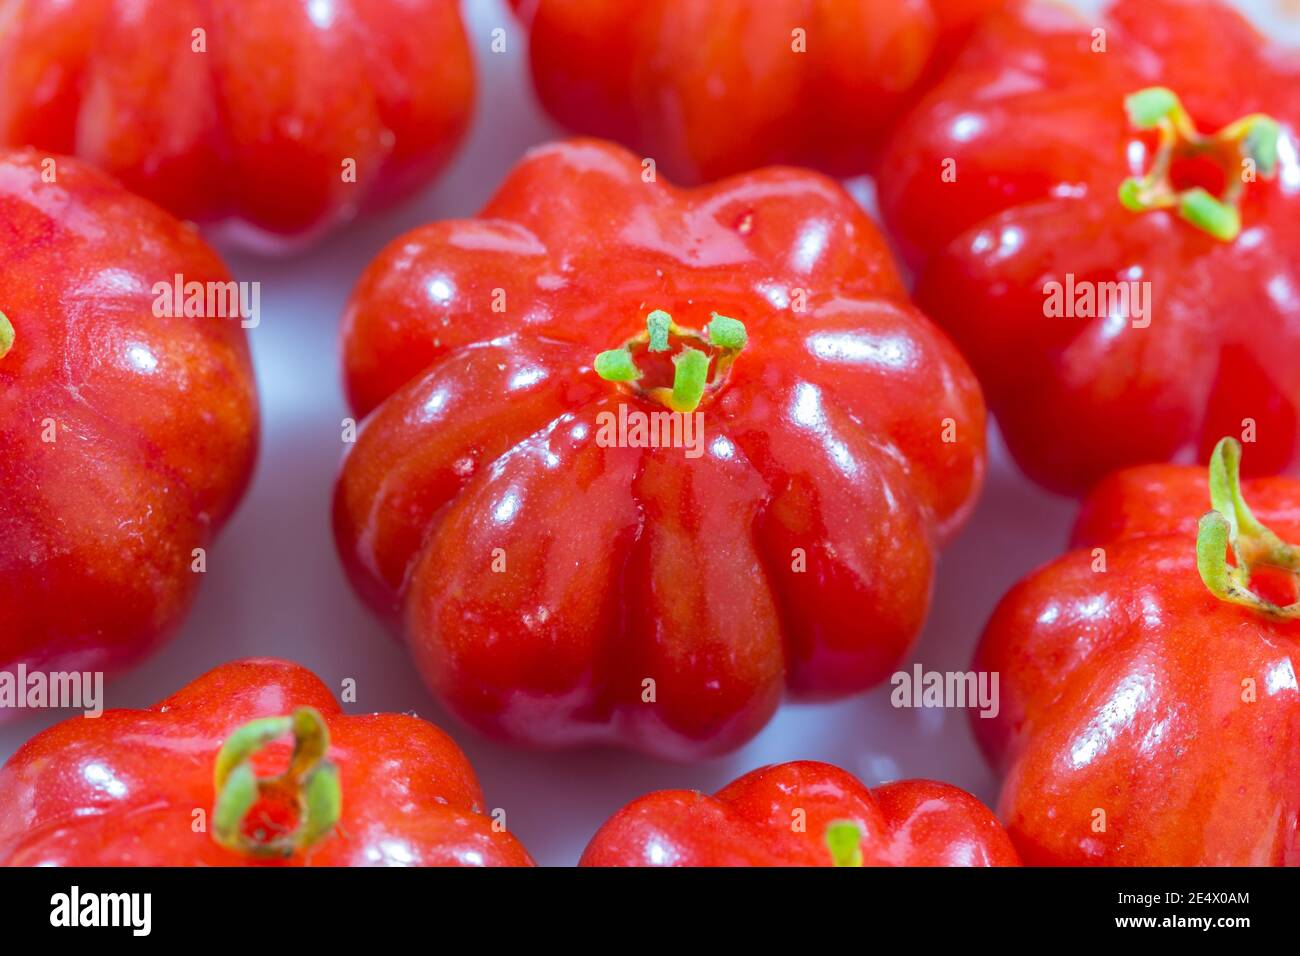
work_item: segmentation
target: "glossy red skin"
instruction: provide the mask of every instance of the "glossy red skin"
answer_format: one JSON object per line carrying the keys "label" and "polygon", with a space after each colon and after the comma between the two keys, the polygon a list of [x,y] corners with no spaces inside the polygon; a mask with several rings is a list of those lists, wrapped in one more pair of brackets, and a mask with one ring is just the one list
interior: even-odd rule
{"label": "glossy red skin", "polygon": [[[993,764],[1006,773],[998,811],[1026,863],[1070,865],[1300,865],[1300,660],[1300,620],[1283,624],[1218,599],[1205,588],[1195,567],[1196,522],[1210,507],[1205,469],[1154,464],[1120,472],[1101,483],[1084,505],[1075,530],[1075,550],[1024,579],[1001,601],[985,631],[974,666],[1000,673],[1001,709],[996,719],[971,719],[977,736]],[[1244,496],[1257,516],[1285,540],[1300,541],[1300,482],[1285,477],[1244,482]],[[1257,700],[1242,701],[1244,679],[1254,678]],[[1095,808],[1105,810],[1105,833],[1092,832]],[[1106,572],[1094,572],[1094,548],[1104,548]]]}
{"label": "glossy red skin", "polygon": [[[472,767],[450,737],[428,722],[403,714],[344,715],[326,686],[306,668],[280,659],[248,659],[221,665],[148,710],[108,709],[98,718],[73,717],[41,733],[21,747],[0,770],[0,865],[127,866],[340,866],[421,865],[532,866],[530,857],[510,832],[494,830]],[[195,808],[210,814],[214,803],[213,768],[217,752],[230,733],[251,719],[288,714],[305,705],[323,714],[330,737],[329,759],[338,766],[342,797],[342,814],[332,833],[286,860],[255,857],[222,847],[206,832],[194,832]],[[291,745],[287,738],[260,751],[252,760],[258,776],[271,776],[286,765]]]}
{"label": "glossy red skin", "polygon": [[[867,217],[835,183],[809,172],[773,168],[695,191],[642,181],[636,156],[595,140],[536,148],[521,161],[477,219],[429,224],[398,239],[371,264],[355,290],[345,316],[344,349],[348,393],[359,416],[372,413],[342,472],[335,499],[336,535],[344,562],[361,595],[405,632],[423,678],[455,714],[497,738],[548,747],[608,741],[683,760],[733,749],[756,733],[771,716],[785,687],[805,696],[835,697],[860,691],[885,678],[908,651],[928,608],[935,549],[963,520],[976,496],[984,464],[984,415],[978,388],[958,352],[907,300],[882,239]],[[603,448],[595,443],[595,415],[626,400],[632,409],[663,410],[594,375],[593,356],[639,332],[652,308],[665,308],[685,327],[701,328],[713,309],[746,323],[750,338],[723,387],[703,401],[706,453],[688,460],[681,449]],[[810,290],[805,314],[777,307],[796,287]],[[641,702],[644,678],[656,680],[656,704]],[[795,547],[806,549],[807,571],[791,571]],[[954,419],[956,442],[942,442],[943,418]],[[506,554],[506,572],[491,572],[496,547]],[[506,312],[492,312],[493,289],[503,290]]]}
{"label": "glossy red skin", "polygon": [[[270,249],[305,240],[352,216],[362,206],[389,201],[427,183],[445,165],[467,127],[473,101],[473,65],[456,0],[331,0],[314,6],[300,0],[79,0],[75,3],[17,0],[7,6],[8,25],[0,34],[0,143],[79,155],[117,176],[133,191],[153,199],[184,219],[225,224],[239,241]],[[205,29],[207,53],[193,53],[192,30]],[[343,182],[343,161],[356,161],[356,182]]]}
{"label": "glossy red skin", "polygon": [[907,780],[868,790],[855,777],[832,765],[813,761],[800,761],[760,768],[736,780],[713,796],[687,790],[661,790],[635,800],[614,814],[593,837],[580,860],[581,866],[829,866],[833,864],[824,836],[830,822],[854,820],[862,831],[861,849],[865,866],[1017,866],[1019,861],[1011,842],[990,811],[974,797],[953,785],[924,780]]}
{"label": "glossy red skin", "polygon": [[[920,271],[916,300],[951,332],[976,369],[1012,454],[1030,477],[1054,490],[1080,494],[1117,467],[1195,455],[1204,461],[1223,434],[1239,434],[1245,417],[1256,420],[1258,440],[1244,464],[1254,474],[1276,473],[1300,462],[1300,172],[1295,150],[1300,118],[1300,58],[1272,50],[1234,11],[1205,0],[1120,0],[1105,21],[1107,53],[1090,52],[1094,23],[1053,4],[1026,2],[1020,11],[993,16],[939,86],[902,126],[879,167],[880,204],[893,235]],[[1153,141],[1130,132],[1123,108],[1124,95],[1155,84],[1171,87],[1206,133],[1260,109],[1285,123],[1278,178],[1246,185],[1242,234],[1233,243],[1222,243],[1167,212],[1130,213],[1115,198],[1125,177],[1146,171]],[[1101,282],[1138,277],[1151,283],[1151,326],[1044,315],[1044,284],[1073,272],[1077,279]],[[945,159],[955,159],[956,182],[940,181]]]}
{"label": "glossy red skin", "polygon": [[0,659],[0,668],[118,670],[136,661],[170,635],[183,615],[202,576],[192,571],[193,548],[208,548],[240,499],[251,474],[258,437],[257,397],[246,340],[238,319],[156,318],[152,285],[181,273],[187,281],[229,281],[223,262],[188,227],[78,160],[58,158],[55,183],[42,182],[42,153],[0,151],[0,303],[15,329],[14,347],[0,362]]}
{"label": "glossy red skin", "polygon": [[[839,177],[865,173],[886,127],[943,71],[979,16],[1006,0],[696,0],[511,0],[528,30],[532,73],[541,102],[551,115],[574,132],[610,138],[656,159],[659,169],[678,183],[698,183],[772,164],[806,165]],[[792,52],[792,30],[806,30],[806,53]]]}

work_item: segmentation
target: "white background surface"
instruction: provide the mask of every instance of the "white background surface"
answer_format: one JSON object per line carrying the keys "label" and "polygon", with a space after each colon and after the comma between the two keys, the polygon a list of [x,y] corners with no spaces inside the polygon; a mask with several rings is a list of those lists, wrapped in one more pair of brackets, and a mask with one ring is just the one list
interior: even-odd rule
{"label": "white background surface", "polygon": [[[405,652],[354,599],[336,558],[329,523],[329,502],[343,452],[339,423],[347,414],[340,383],[337,331],[344,301],[362,268],[389,239],[427,220],[472,216],[526,147],[564,135],[537,108],[527,75],[524,36],[500,0],[464,0],[468,28],[477,59],[479,92],[473,129],[451,170],[431,188],[390,214],[363,219],[297,259],[267,260],[229,253],[226,258],[237,278],[262,282],[262,325],[250,333],[262,403],[263,439],[256,477],[245,503],[209,555],[208,571],[191,616],[175,640],[153,659],[107,686],[107,707],[148,706],[217,664],[243,656],[281,656],[309,666],[337,691],[342,678],[356,678],[359,700],[348,711],[413,711],[450,731],[476,766],[489,807],[505,807],[509,827],[541,864],[572,865],[596,828],[623,803],[652,789],[685,787],[711,791],[761,764],[797,759],[826,759],[858,775],[868,784],[915,776],[947,780],[993,802],[997,785],[974,746],[963,712],[892,709],[888,686],[830,705],[786,705],[755,740],[732,756],[693,766],[672,765],[613,750],[554,753],[525,752],[487,742],[442,713],[416,676]],[[932,670],[965,670],[985,620],[1000,596],[1026,571],[1058,555],[1065,541],[1075,506],[1032,487],[1009,466],[994,434],[992,460],[984,495],[971,522],[941,560],[931,616],[913,658]],[[7,758],[26,738],[67,715],[51,712],[0,725],[0,758]],[[1260,0],[1243,4],[1266,16],[1300,16],[1300,0]],[[498,26],[507,30],[507,53],[490,53],[491,31]],[[1300,23],[1292,18],[1282,31],[1295,39]]]}

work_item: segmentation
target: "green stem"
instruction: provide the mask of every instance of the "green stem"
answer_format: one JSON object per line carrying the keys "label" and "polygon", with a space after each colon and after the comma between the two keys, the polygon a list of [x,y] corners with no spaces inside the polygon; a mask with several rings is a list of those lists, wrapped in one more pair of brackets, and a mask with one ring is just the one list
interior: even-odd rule
{"label": "green stem", "polygon": [[2,359],[9,353],[13,346],[15,338],[15,331],[10,321],[3,311],[0,311],[0,359]]}
{"label": "green stem", "polygon": [[[1272,567],[1300,574],[1300,549],[1283,541],[1256,518],[1244,499],[1240,485],[1241,446],[1235,439],[1225,438],[1216,446],[1209,465],[1209,480],[1212,509],[1199,520],[1197,542],[1197,564],[1200,575],[1207,588],[1222,600],[1244,606],[1268,616],[1287,620],[1300,618],[1300,601],[1283,607],[1261,598],[1250,587],[1252,570],[1258,567]],[[1230,549],[1236,562],[1229,565],[1227,558]]]}
{"label": "green stem", "polygon": [[1179,157],[1230,152],[1240,159],[1252,159],[1259,177],[1270,180],[1276,173],[1280,128],[1276,120],[1266,114],[1250,114],[1209,135],[1200,133],[1176,94],[1165,87],[1151,87],[1132,94],[1124,101],[1131,126],[1139,130],[1157,130],[1159,138],[1151,167],[1144,176],[1127,178],[1119,187],[1119,200],[1129,211],[1142,212],[1157,209],[1176,209],[1181,218],[1225,243],[1234,240],[1242,229],[1238,205],[1245,185],[1238,169],[1225,169],[1227,185],[1219,197],[1198,186],[1176,191],[1170,178],[1172,162]]}
{"label": "green stem", "polygon": [[[300,707],[289,716],[254,719],[235,730],[224,743],[217,756],[214,768],[215,805],[213,811],[213,839],[226,848],[252,856],[289,857],[316,842],[335,828],[341,812],[341,792],[337,768],[326,756],[329,745],[328,729],[321,714],[311,707]],[[246,816],[261,797],[289,798],[297,803],[298,820],[294,830],[263,840],[245,833]],[[287,771],[274,777],[257,778],[251,764],[252,757],[272,741],[291,734],[295,744]]]}
{"label": "green stem", "polygon": [[[749,341],[745,327],[741,321],[713,312],[705,332],[679,327],[668,312],[656,309],[647,315],[645,331],[632,338],[620,348],[603,351],[596,356],[593,365],[596,374],[604,380],[625,384],[638,394],[655,400],[676,412],[687,413],[695,411],[709,387],[718,387],[735,358]],[[643,387],[637,383],[643,375],[636,364],[634,349],[643,348],[648,352],[665,352],[671,347],[670,336],[712,348],[714,355],[686,344],[673,356],[674,378],[672,387]]]}
{"label": "green stem", "polygon": [[669,334],[675,328],[670,314],[662,310],[654,310],[647,315],[647,333],[649,337],[648,350],[654,352],[666,351],[669,347]]}
{"label": "green stem", "polygon": [[838,867],[861,867],[865,864],[861,848],[862,830],[855,821],[846,819],[831,822],[826,828],[825,841],[832,859],[832,865]]}
{"label": "green stem", "polygon": [[602,352],[597,355],[594,362],[594,368],[599,377],[609,381],[624,382],[634,381],[640,378],[641,374],[637,368],[630,351],[626,349],[615,349]]}
{"label": "green stem", "polygon": [[662,400],[671,410],[679,412],[691,412],[697,407],[704,393],[707,382],[710,358],[701,351],[685,346],[673,359],[675,369],[673,386],[670,394]]}

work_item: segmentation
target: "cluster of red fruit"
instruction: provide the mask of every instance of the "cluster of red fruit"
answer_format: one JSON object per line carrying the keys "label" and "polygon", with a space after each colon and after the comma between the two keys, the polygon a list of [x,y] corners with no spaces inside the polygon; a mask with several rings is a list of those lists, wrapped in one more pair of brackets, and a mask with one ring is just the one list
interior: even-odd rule
{"label": "cluster of red fruit", "polygon": [[[1300,546],[1300,409],[1300,64],[1215,0],[1120,0],[1096,23],[1037,0],[852,0],[690,3],[685,0],[515,0],[542,105],[583,138],[526,153],[477,218],[432,223],[398,238],[364,270],[342,320],[345,383],[361,431],[338,480],[332,518],[341,559],[360,597],[405,637],[421,676],[448,711],[492,737],[536,748],[611,743],[686,761],[734,750],[763,728],[786,694],[827,699],[877,687],[905,661],[927,614],[938,551],[975,507],[985,466],[986,402],[1024,473],[1053,490],[1085,496],[1071,552],[1017,584],[988,622],[974,667],[1001,676],[996,716],[973,721],[982,748],[1004,777],[997,817],[957,787],[914,780],[869,790],[838,768],[802,761],[753,771],[714,795],[664,790],[630,804],[599,829],[582,860],[590,864],[1300,864]],[[466,130],[475,92],[470,49],[453,0],[319,4],[17,0],[0,34],[0,672],[128,668],[176,630],[195,589],[193,567],[239,503],[259,440],[257,391],[242,323],[155,308],[154,286],[235,289],[224,264],[182,217],[261,246],[295,246],[432,180]],[[269,659],[228,663],[153,708],[67,721],[33,738],[0,771],[0,862],[18,864],[527,864],[528,854],[485,808],[473,772],[448,736],[413,716],[345,716],[325,686],[300,666]],[[629,411],[704,416],[697,454],[596,436]],[[883,233],[833,178],[872,172],[889,238],[916,276],[906,284]]]}

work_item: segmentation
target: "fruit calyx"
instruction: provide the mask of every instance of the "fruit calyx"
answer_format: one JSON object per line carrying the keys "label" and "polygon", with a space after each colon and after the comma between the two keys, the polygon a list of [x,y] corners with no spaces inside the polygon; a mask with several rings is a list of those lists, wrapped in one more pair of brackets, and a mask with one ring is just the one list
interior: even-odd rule
{"label": "fruit calyx", "polygon": [[[647,315],[645,330],[627,341],[622,347],[601,352],[595,358],[593,365],[597,375],[608,381],[623,383],[635,393],[658,402],[674,412],[689,413],[697,408],[707,390],[719,388],[736,357],[748,342],[745,325],[738,320],[712,312],[709,324],[702,331],[679,327],[666,311],[656,309]],[[671,387],[642,384],[643,374],[636,361],[636,354],[670,352],[675,346],[676,350],[672,355],[673,379]]]}
{"label": "fruit calyx", "polygon": [[[1284,620],[1300,619],[1300,601],[1281,607],[1258,595],[1250,586],[1253,568],[1272,567],[1300,575],[1300,549],[1283,541],[1254,516],[1242,495],[1239,476],[1241,445],[1233,438],[1224,438],[1216,446],[1209,465],[1209,476],[1212,510],[1200,518],[1197,540],[1197,564],[1200,575],[1207,588],[1221,600],[1241,605],[1271,617]],[[1235,560],[1234,565],[1227,562],[1229,548]]]}
{"label": "fruit calyx", "polygon": [[12,348],[15,338],[15,331],[12,324],[3,311],[0,311],[0,359],[4,358]]}
{"label": "fruit calyx", "polygon": [[[1231,166],[1246,160],[1252,161],[1254,174],[1270,180],[1276,173],[1280,128],[1276,120],[1260,112],[1240,118],[1212,134],[1201,133],[1175,93],[1164,87],[1152,87],[1130,94],[1124,101],[1130,124],[1137,130],[1157,130],[1159,139],[1151,166],[1145,175],[1129,177],[1119,187],[1119,200],[1132,212],[1175,208],[1182,219],[1224,242],[1234,241],[1241,229],[1239,202],[1247,180],[1242,171]],[[1224,168],[1226,184],[1221,195],[1215,196],[1200,185],[1179,190],[1171,179],[1171,166],[1176,159],[1206,156],[1217,159]]]}
{"label": "fruit calyx", "polygon": [[863,833],[857,822],[847,819],[831,821],[826,828],[824,839],[832,860],[832,865],[836,867],[864,867],[864,859],[861,847]]}
{"label": "fruit calyx", "polygon": [[[334,829],[341,812],[341,793],[337,766],[326,758],[329,745],[328,730],[321,714],[312,707],[300,707],[289,716],[258,718],[238,727],[226,740],[217,755],[214,771],[216,801],[213,811],[213,838],[218,844],[237,852],[260,857],[289,857],[318,841]],[[297,822],[294,829],[265,838],[246,832],[247,815],[262,797],[297,804]],[[258,778],[251,764],[252,756],[274,740],[291,734],[295,745],[287,769],[280,775]]]}

